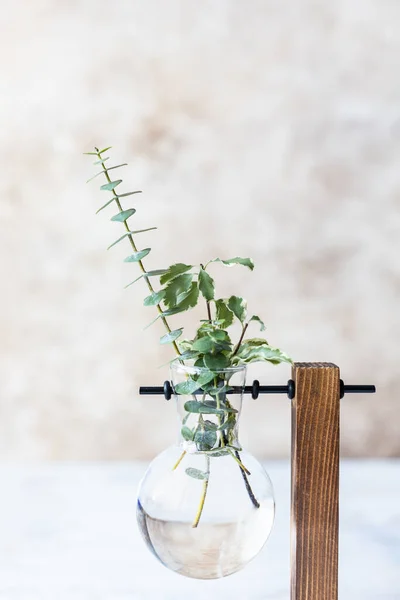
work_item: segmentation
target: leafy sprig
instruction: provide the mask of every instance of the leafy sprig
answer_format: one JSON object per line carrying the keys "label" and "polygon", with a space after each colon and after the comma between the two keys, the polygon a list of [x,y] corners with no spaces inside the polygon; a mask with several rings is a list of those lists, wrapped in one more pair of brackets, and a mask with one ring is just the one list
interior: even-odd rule
{"label": "leafy sprig", "polygon": [[[97,210],[96,215],[114,203],[119,211],[109,220],[123,224],[126,232],[109,245],[108,250],[127,239],[132,251],[123,261],[137,264],[142,273],[124,287],[128,288],[141,279],[145,280],[149,293],[144,299],[144,305],[156,308],[158,314],[147,327],[160,319],[167,331],[160,339],[160,344],[172,344],[180,362],[184,365],[188,360],[200,369],[175,386],[175,393],[191,397],[184,405],[186,415],[182,422],[181,435],[186,444],[195,444],[196,450],[206,455],[206,471],[202,471],[188,467],[185,472],[190,476],[203,481],[203,492],[193,526],[197,526],[203,509],[210,471],[210,458],[230,454],[239,465],[249,497],[255,507],[259,507],[247,477],[251,474],[242,463],[239,452],[241,448],[235,447],[237,421],[237,411],[231,405],[227,396],[233,389],[229,384],[229,376],[223,370],[261,360],[275,365],[283,362],[292,363],[291,359],[282,351],[269,345],[265,338],[245,338],[247,331],[251,323],[257,323],[263,332],[267,327],[258,315],[248,316],[247,303],[244,297],[233,295],[228,298],[216,298],[215,281],[207,270],[211,264],[218,263],[227,267],[242,266],[254,271],[254,264],[251,258],[234,257],[227,259],[215,258],[205,264],[191,265],[184,263],[176,263],[164,268],[147,271],[143,260],[151,253],[151,247],[141,248],[136,244],[136,236],[157,229],[153,226],[143,229],[131,229],[128,222],[136,213],[136,207],[122,207],[122,201],[142,192],[138,190],[120,193],[116,191],[122,183],[123,179],[112,179],[115,170],[124,167],[127,163],[108,166],[109,157],[102,156],[112,148],[106,147],[85,153],[96,158],[94,163],[102,168],[89,181],[103,175],[107,181],[99,187],[101,191],[111,192],[112,197]],[[193,339],[182,339],[183,327],[172,329],[167,318],[194,309],[202,298],[205,302],[207,319],[202,319]],[[233,343],[228,329],[236,323],[240,325],[241,331],[237,341]],[[187,421],[191,415],[197,419],[192,427],[188,426]],[[186,453],[185,450],[173,469],[178,467]],[[159,284],[153,284],[158,278]]]}

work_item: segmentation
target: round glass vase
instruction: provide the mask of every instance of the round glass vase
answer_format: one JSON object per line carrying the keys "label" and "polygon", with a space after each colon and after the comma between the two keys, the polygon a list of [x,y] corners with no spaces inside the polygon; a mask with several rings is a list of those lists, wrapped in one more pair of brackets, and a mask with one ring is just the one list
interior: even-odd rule
{"label": "round glass vase", "polygon": [[212,579],[227,576],[241,569],[258,554],[268,538],[273,525],[275,505],[272,485],[267,473],[257,460],[240,446],[238,431],[246,373],[246,365],[211,372],[207,369],[184,365],[178,359],[171,364],[172,381],[178,411],[179,433],[177,442],[153,459],[140,484],[137,505],[137,517],[140,530],[150,550],[169,569],[186,576],[201,579]]}

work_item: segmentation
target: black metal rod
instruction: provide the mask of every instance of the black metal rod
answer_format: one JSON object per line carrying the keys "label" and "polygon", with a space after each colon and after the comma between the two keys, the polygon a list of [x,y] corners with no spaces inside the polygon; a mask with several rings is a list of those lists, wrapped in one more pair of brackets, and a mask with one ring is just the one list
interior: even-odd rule
{"label": "black metal rod", "polygon": [[[294,398],[295,392],[294,380],[289,380],[287,385],[273,385],[261,386],[256,379],[251,386],[245,386],[244,390],[240,387],[235,387],[231,390],[226,392],[228,394],[240,393],[251,394],[255,400],[259,394],[286,394],[290,399]],[[143,386],[139,388],[139,395],[164,395],[167,400],[172,397],[173,389],[169,381],[165,381],[164,386]],[[356,385],[345,385],[342,379],[340,381],[340,397],[342,398],[347,393],[375,393],[377,388],[373,385],[366,385],[362,384]],[[200,389],[194,392],[194,394],[199,394],[204,392]]]}

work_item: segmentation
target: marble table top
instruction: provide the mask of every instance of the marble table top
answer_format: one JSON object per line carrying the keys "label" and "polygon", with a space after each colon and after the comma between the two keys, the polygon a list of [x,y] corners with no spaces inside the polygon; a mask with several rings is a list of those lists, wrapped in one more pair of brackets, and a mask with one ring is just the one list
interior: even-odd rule
{"label": "marble table top", "polygon": [[[273,533],[260,555],[242,571],[224,579],[209,581],[192,580],[168,571],[146,549],[138,532],[135,517],[136,485],[147,467],[144,463],[62,464],[27,466],[0,466],[0,600],[197,600],[206,598],[210,600],[289,600],[289,502],[290,476],[288,463],[273,461],[265,465],[276,487],[277,515]],[[340,564],[340,600],[400,600],[400,460],[380,461],[343,461],[341,468]]]}

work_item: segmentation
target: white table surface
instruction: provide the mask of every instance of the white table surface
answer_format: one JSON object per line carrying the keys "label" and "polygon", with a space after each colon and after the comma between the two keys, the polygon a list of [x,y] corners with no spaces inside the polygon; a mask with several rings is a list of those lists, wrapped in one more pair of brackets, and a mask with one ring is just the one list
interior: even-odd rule
{"label": "white table surface", "polygon": [[[136,527],[135,508],[137,484],[146,467],[143,463],[61,464],[30,466],[0,466],[0,600],[7,600],[205,600],[289,600],[289,501],[290,479],[288,462],[275,462],[265,464],[274,483],[277,502],[277,516],[273,532],[261,554],[241,572],[221,580],[203,581],[188,579],[167,570],[146,549]],[[340,600],[400,600],[400,461],[343,461],[341,471]]]}

